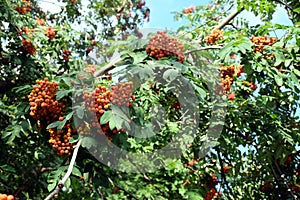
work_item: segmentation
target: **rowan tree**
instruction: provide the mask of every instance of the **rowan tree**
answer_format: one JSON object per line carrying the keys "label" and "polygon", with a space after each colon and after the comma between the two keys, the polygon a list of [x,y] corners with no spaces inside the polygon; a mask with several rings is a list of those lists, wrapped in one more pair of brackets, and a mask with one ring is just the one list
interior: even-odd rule
{"label": "rowan tree", "polygon": [[[300,53],[299,2],[294,0],[285,1],[271,0],[232,1],[224,0],[212,1],[207,5],[191,6],[175,12],[175,20],[185,20],[185,24],[175,32],[164,30],[154,31],[148,35],[143,35],[141,29],[144,22],[150,19],[150,10],[145,2],[140,0],[122,1],[61,1],[61,12],[51,13],[40,7],[40,1],[28,0],[18,0],[8,1],[0,0],[1,5],[0,26],[1,31],[0,62],[0,131],[1,136],[0,145],[0,197],[10,199],[79,199],[290,199],[300,198],[299,131],[299,101]],[[279,5],[285,9],[290,20],[290,25],[270,22]],[[249,26],[249,21],[239,16],[245,9],[260,17],[261,22],[255,26]],[[117,52],[118,58],[111,61],[112,56]],[[77,28],[84,23],[85,29]]]}

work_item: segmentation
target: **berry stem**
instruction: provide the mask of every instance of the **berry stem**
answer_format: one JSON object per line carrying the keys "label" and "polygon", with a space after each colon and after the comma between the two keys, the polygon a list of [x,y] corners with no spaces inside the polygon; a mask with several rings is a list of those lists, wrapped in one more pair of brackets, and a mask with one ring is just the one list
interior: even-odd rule
{"label": "berry stem", "polygon": [[74,150],[69,166],[67,172],[63,178],[57,185],[53,191],[45,198],[45,200],[49,200],[53,198],[56,194],[58,194],[61,189],[62,189],[65,184],[65,183],[71,174],[75,163],[79,148],[81,144],[82,140],[81,138],[77,143]]}

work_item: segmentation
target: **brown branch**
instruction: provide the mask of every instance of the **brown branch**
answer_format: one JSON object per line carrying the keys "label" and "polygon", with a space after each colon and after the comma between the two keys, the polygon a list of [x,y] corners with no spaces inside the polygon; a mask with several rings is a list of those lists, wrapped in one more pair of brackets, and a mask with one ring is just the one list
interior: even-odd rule
{"label": "brown branch", "polygon": [[105,196],[103,194],[99,188],[98,187],[97,191],[99,195],[100,195],[102,200],[106,200]]}
{"label": "brown branch", "polygon": [[216,149],[217,153],[221,168],[221,173],[222,179],[223,179],[226,186],[229,191],[229,192],[232,196],[233,198],[234,196],[233,192],[230,186],[229,185],[228,181],[227,181],[223,166],[223,161],[221,157],[220,150],[220,148],[218,147],[214,148]]}
{"label": "brown branch", "polygon": [[115,64],[119,63],[119,62],[123,61],[124,58],[120,58],[116,60],[112,62],[111,62],[100,69],[94,73],[94,77],[98,77],[115,68]]}
{"label": "brown branch", "polygon": [[237,9],[235,10],[229,15],[220,23],[216,26],[215,25],[214,29],[221,29],[225,26],[234,18],[241,12],[245,9],[243,8],[240,10]]}
{"label": "brown branch", "polygon": [[48,167],[44,167],[40,169],[40,172],[43,173],[44,172],[56,170],[56,168]]}
{"label": "brown branch", "polygon": [[275,159],[275,163],[274,161],[277,170],[279,173],[281,179],[282,177],[284,185],[288,188],[288,192],[290,193],[292,198],[296,200],[298,198],[295,198],[294,194],[291,189],[287,183],[287,181],[285,177],[281,175],[283,175],[283,174],[281,170],[279,165],[278,164],[276,160]]}
{"label": "brown branch", "polygon": [[63,187],[64,187],[65,183],[71,174],[73,169],[78,152],[80,146],[82,141],[82,139],[80,139],[77,143],[74,150],[67,172],[63,178],[57,185],[55,189],[45,198],[45,200],[49,200],[51,199],[58,194]]}

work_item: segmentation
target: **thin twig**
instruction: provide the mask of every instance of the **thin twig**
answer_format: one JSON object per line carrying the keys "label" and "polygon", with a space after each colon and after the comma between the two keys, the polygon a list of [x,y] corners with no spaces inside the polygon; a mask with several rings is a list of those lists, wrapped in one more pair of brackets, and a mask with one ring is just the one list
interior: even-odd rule
{"label": "thin twig", "polygon": [[48,167],[44,167],[40,169],[40,172],[43,173],[44,172],[56,170],[56,168]]}
{"label": "thin twig", "polygon": [[226,186],[229,191],[229,192],[232,196],[233,198],[234,196],[233,192],[230,186],[229,185],[228,181],[227,181],[223,166],[223,161],[221,157],[220,150],[217,146],[215,149],[216,149],[217,153],[221,168],[221,173],[222,179],[223,179]]}
{"label": "thin twig", "polygon": [[99,188],[98,187],[97,191],[99,195],[100,195],[102,200],[103,200],[107,199],[105,197]]}
{"label": "thin twig", "polygon": [[65,183],[71,174],[74,166],[78,151],[82,141],[82,139],[80,139],[77,143],[74,150],[67,172],[63,178],[57,185],[55,189],[45,198],[45,200],[49,200],[53,198],[56,194],[58,194],[60,190],[64,187]]}
{"label": "thin twig", "polygon": [[280,175],[280,178],[282,178],[284,182],[284,184],[288,189],[288,191],[291,195],[293,199],[296,199],[291,189],[287,183],[287,181],[285,177],[281,175],[283,174],[276,160],[275,162],[274,162],[277,169]]}

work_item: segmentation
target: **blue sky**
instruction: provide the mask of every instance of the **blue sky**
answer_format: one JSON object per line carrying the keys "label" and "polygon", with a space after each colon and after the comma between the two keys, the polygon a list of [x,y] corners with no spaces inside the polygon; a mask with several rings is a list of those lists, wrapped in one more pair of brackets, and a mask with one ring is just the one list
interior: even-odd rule
{"label": "blue sky", "polygon": [[[198,6],[199,5],[204,5],[208,4],[211,0],[200,0],[202,1],[196,0],[146,0],[146,5],[151,9],[150,18],[150,22],[144,24],[144,28],[149,28],[164,29],[166,28],[175,30],[183,24],[183,22],[179,22],[174,20],[174,16],[171,12],[175,11],[179,11],[192,5]],[[282,8],[278,8],[276,12],[273,17],[274,17],[273,22],[284,24],[289,24],[291,23],[287,16],[286,11]],[[44,1],[39,2],[42,7],[47,10],[54,12],[57,12],[61,9],[52,3],[59,4],[56,0],[50,2]],[[260,23],[259,18],[255,17],[252,13],[244,11],[239,16],[244,17],[250,21],[250,25],[254,25]]]}
{"label": "blue sky", "polygon": [[161,29],[170,28],[178,28],[182,23],[174,21],[174,15],[170,13],[174,11],[179,11],[191,6],[192,5],[198,6],[199,5],[204,5],[209,3],[209,0],[203,0],[201,1],[193,0],[146,0],[146,6],[148,6],[149,7],[151,11],[150,16],[150,22],[145,24],[144,28],[157,28]]}
{"label": "blue sky", "polygon": [[[146,5],[151,9],[150,18],[150,22],[144,24],[144,28],[154,28],[163,29],[167,28],[175,29],[179,27],[182,23],[174,21],[174,16],[171,12],[175,11],[179,11],[192,5],[198,6],[199,5],[205,5],[209,3],[209,0],[201,0],[203,1],[195,0],[146,0]],[[273,16],[275,18],[271,21],[275,23],[286,24],[292,24],[287,15],[286,11],[282,8],[278,8]],[[238,16],[248,19],[250,25],[254,25],[260,23],[259,18],[254,16],[251,12],[244,11]]]}

